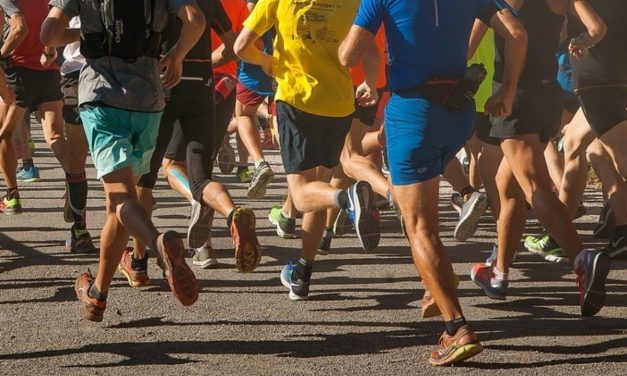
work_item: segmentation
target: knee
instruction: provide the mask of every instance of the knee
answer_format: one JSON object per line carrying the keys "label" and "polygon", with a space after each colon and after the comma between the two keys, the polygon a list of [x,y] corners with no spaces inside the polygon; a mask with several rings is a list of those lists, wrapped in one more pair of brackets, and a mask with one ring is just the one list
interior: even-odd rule
{"label": "knee", "polygon": [[581,138],[576,137],[570,133],[567,133],[564,138],[564,154],[566,160],[572,160],[585,155],[586,150],[583,146]]}
{"label": "knee", "polygon": [[106,204],[105,210],[108,215],[114,215],[119,211],[117,210],[122,210],[124,205],[128,202],[133,199],[132,195],[130,193],[122,192],[112,193],[107,195]]}

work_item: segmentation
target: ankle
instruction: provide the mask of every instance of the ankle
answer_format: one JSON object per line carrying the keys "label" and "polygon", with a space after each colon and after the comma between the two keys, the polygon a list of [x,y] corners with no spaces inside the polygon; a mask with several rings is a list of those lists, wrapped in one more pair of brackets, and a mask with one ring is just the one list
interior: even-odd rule
{"label": "ankle", "polygon": [[91,298],[96,299],[100,301],[106,301],[107,297],[107,292],[102,292],[98,290],[94,282],[90,287],[89,291],[88,292],[88,296]]}
{"label": "ankle", "polygon": [[448,321],[445,321],[446,331],[449,336],[452,336],[456,334],[459,329],[466,325],[467,325],[465,318],[462,315],[462,317]]}

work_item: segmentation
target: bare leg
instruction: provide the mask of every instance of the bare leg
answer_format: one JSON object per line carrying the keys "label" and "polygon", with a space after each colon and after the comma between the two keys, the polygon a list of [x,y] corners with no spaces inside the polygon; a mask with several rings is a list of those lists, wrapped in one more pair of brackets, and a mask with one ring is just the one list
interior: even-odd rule
{"label": "bare leg", "polygon": [[0,105],[0,115],[2,115],[2,126],[0,130],[0,166],[7,188],[17,188],[16,169],[17,171],[17,158],[13,143],[13,133],[18,127],[24,116],[25,109],[16,105],[6,105],[3,101]]}
{"label": "bare leg", "polygon": [[547,146],[545,149],[544,153],[550,177],[556,189],[559,190],[561,185],[562,178],[564,174],[564,159],[562,155],[558,152],[557,148],[553,142],[548,142]]}

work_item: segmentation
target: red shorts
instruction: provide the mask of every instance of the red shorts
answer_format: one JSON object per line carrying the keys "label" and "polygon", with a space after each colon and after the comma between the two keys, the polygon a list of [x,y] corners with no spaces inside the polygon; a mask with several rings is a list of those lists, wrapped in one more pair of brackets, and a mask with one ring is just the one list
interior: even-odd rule
{"label": "red shorts", "polygon": [[236,89],[236,99],[242,104],[246,106],[253,107],[258,107],[262,103],[263,103],[267,96],[262,94],[259,94],[255,92],[238,82]]}

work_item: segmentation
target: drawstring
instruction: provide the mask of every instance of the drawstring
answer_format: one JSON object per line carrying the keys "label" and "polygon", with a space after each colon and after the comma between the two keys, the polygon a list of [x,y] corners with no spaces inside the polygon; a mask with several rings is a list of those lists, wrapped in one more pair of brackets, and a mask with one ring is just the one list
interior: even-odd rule
{"label": "drawstring", "polygon": [[439,9],[438,0],[434,0],[434,4],[435,26],[438,27],[439,27]]}

